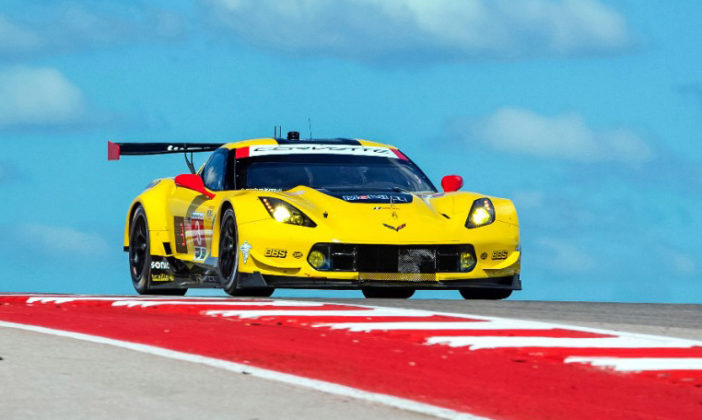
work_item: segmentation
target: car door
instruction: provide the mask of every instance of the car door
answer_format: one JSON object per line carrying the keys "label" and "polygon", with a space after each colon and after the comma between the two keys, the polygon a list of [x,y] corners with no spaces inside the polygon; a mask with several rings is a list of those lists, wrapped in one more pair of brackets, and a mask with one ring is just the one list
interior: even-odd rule
{"label": "car door", "polygon": [[[216,209],[214,204],[219,200],[211,200],[197,192],[186,188],[176,187],[169,201],[169,207],[174,219],[175,252],[179,258],[199,263],[208,264],[208,259],[212,245],[212,232]],[[202,178],[206,188],[215,192],[227,189],[229,150],[223,148],[217,150],[212,154],[199,173]]]}

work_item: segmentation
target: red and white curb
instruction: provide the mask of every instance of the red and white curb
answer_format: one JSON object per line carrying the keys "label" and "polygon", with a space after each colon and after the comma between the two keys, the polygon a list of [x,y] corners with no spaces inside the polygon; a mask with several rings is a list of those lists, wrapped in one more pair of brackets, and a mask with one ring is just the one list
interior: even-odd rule
{"label": "red and white curb", "polygon": [[[0,327],[18,328],[131,349],[165,357],[208,365],[335,394],[371,401],[442,418],[593,418],[688,418],[695,413],[702,416],[702,341],[521,320],[408,309],[269,299],[183,299],[36,295],[0,295]],[[547,395],[559,391],[568,388],[564,395]]]}
{"label": "red and white curb", "polygon": [[446,419],[479,420],[484,418],[463,413],[414,401],[376,393],[369,392],[328,382],[297,376],[209,357],[175,351],[153,346],[133,343],[126,341],[110,339],[102,337],[28,325],[0,321],[0,327],[17,329],[62,337],[127,349],[166,358],[200,364],[229,371],[311,389],[330,394],[358,399]]}

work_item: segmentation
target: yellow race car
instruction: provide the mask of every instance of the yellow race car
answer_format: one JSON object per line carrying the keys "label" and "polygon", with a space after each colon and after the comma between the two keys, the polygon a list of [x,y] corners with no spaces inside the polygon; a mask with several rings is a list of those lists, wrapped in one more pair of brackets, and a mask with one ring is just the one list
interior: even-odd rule
{"label": "yellow race car", "polygon": [[[366,297],[408,298],[418,289],[457,289],[465,299],[502,299],[521,289],[519,223],[512,201],[461,190],[463,180],[454,174],[442,178],[443,192],[438,192],[426,175],[406,155],[393,146],[359,139],[300,140],[298,132],[289,132],[287,138],[264,138],[224,144],[200,143],[108,143],[108,159],[114,160],[123,155],[184,153],[192,173],[154,180],[128,207],[123,248],[129,255],[129,270],[137,293],[184,295],[188,288],[215,287],[235,296],[270,296],[275,288],[360,289]],[[192,152],[214,152],[196,173],[192,164]]]}

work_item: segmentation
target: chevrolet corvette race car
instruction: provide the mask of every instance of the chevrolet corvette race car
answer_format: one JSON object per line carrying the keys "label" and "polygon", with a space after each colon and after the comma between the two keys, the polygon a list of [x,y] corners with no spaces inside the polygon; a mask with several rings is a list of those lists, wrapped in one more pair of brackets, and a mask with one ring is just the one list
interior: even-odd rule
{"label": "chevrolet corvette race car", "polygon": [[[300,140],[298,132],[289,132],[287,138],[264,138],[224,144],[200,143],[108,143],[108,159],[115,160],[124,155],[184,153],[191,173],[155,180],[129,205],[124,236],[124,249],[129,255],[129,269],[134,287],[139,294],[184,295],[188,288],[215,287],[235,296],[270,296],[275,288],[360,289],[366,297],[408,298],[418,289],[457,289],[465,299],[502,299],[521,289],[519,224],[515,208],[510,200],[461,191],[462,178],[454,174],[442,178],[443,192],[439,192],[418,166],[396,147],[370,141],[353,139]],[[191,160],[194,152],[213,152],[196,173]]]}

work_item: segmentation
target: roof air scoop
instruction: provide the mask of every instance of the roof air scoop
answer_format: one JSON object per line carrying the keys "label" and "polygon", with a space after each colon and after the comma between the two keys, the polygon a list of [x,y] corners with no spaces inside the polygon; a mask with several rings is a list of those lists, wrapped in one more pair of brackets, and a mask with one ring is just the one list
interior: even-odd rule
{"label": "roof air scoop", "polygon": [[289,131],[287,134],[287,140],[300,140],[300,133],[296,131]]}

